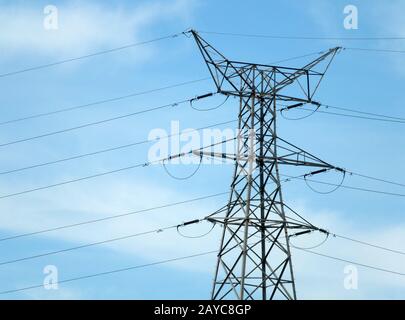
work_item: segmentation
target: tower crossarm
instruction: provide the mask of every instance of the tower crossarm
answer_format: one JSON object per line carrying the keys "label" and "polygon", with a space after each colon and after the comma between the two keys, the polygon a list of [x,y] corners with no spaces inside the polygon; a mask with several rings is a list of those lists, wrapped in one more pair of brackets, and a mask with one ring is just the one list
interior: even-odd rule
{"label": "tower crossarm", "polygon": [[[310,103],[334,57],[342,47],[335,47],[321,53],[317,58],[300,68],[284,67],[275,65],[250,63],[228,59],[199,35],[197,31],[191,30],[190,32],[193,36],[202,55],[205,61],[218,92],[228,95],[243,96],[250,96],[258,91],[251,81],[250,75],[253,66],[255,67],[257,75],[261,74],[265,80],[267,89],[265,94],[259,97],[272,99],[275,95],[280,95],[281,100],[286,100],[301,101],[305,103]],[[300,99],[278,93],[283,89],[294,83],[299,87],[304,96]],[[327,64],[322,67],[321,65],[322,61]]]}
{"label": "tower crossarm", "polygon": [[301,166],[319,168],[330,170],[334,169],[338,171],[344,171],[344,169],[333,165],[290,143],[283,139],[279,138],[277,139],[284,144],[278,144],[278,149],[277,156],[260,156],[253,153],[246,152],[241,154],[206,151],[200,150],[195,150],[192,152],[194,156],[209,158],[214,158],[236,162],[234,161],[243,162],[254,162],[255,164],[276,162],[282,165]]}
{"label": "tower crossarm", "polygon": [[[301,160],[297,159],[291,159],[285,155],[280,157],[252,157],[256,163],[261,162],[269,163],[277,161],[280,164],[296,166],[304,166],[321,168],[334,169],[341,169],[326,163]],[[214,152],[198,151],[194,151],[193,154],[200,157],[218,158],[226,160],[241,161],[249,161],[249,155],[242,155]],[[300,156],[299,154],[295,154],[295,156]]]}

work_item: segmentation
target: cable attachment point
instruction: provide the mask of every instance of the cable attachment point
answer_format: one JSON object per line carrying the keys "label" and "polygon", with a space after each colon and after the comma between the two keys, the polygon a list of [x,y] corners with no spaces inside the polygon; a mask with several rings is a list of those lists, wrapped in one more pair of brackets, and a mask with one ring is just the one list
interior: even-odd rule
{"label": "cable attachment point", "polygon": [[202,109],[196,108],[193,106],[193,102],[199,100],[209,97],[213,96],[219,93],[220,92],[215,92],[217,93],[208,93],[203,95],[197,96],[194,98],[190,100],[190,104],[191,108],[197,111],[211,111],[219,108],[224,105],[227,101],[229,97],[229,95],[226,95],[225,100],[218,105],[215,106],[207,109]]}
{"label": "cable attachment point", "polygon": [[322,169],[308,173],[304,175],[304,179],[305,178],[309,176],[311,176],[322,173],[329,171],[331,169],[325,169],[327,168],[323,169]]}
{"label": "cable attachment point", "polygon": [[330,233],[327,231],[323,229],[318,228],[314,228],[314,229],[307,230],[293,234],[288,236],[288,240],[291,237],[297,237],[297,236],[311,233],[315,231],[318,231],[325,234],[325,238],[319,243],[313,246],[309,247],[299,247],[290,242],[291,247],[299,249],[304,249],[304,250],[317,248],[324,244],[329,238]]}
{"label": "cable attachment point", "polygon": [[341,51],[346,50],[346,47],[343,47],[339,46],[335,48],[336,52],[339,53]]}
{"label": "cable attachment point", "polygon": [[166,165],[166,161],[168,161],[173,160],[173,159],[182,157],[186,155],[192,155],[194,151],[192,150],[189,151],[175,155],[170,156],[167,158],[162,160],[162,164],[164,169],[168,175],[174,179],[179,180],[186,180],[194,176],[199,170],[201,166],[202,162],[202,156],[200,156],[199,162],[196,169],[189,175],[187,176],[182,177],[178,177],[170,173]]}
{"label": "cable attachment point", "polygon": [[205,219],[205,220],[211,223],[215,224],[216,222],[216,220],[214,218],[208,217],[206,218]]}
{"label": "cable attachment point", "polygon": [[326,230],[321,228],[317,228],[316,230],[322,233],[329,235],[330,233],[330,232]]}
{"label": "cable attachment point", "polygon": [[[343,168],[335,167],[331,166],[330,168],[326,168],[315,171],[309,173],[304,175],[303,178],[308,187],[313,191],[317,193],[324,194],[329,194],[335,191],[341,187],[342,186],[346,176],[346,172]],[[342,173],[342,178],[339,184],[332,184],[325,182],[318,182],[320,183],[334,185],[336,186],[332,190],[326,191],[320,191],[313,188],[313,187],[307,182],[312,180],[307,180],[307,176],[308,177],[335,169],[334,170]]]}
{"label": "cable attachment point", "polygon": [[[322,104],[319,102],[310,100],[308,101],[302,102],[287,106],[284,107],[279,110],[281,116],[287,120],[301,120],[307,118],[311,116],[316,112],[318,111]],[[309,104],[315,106],[314,110],[306,109],[304,108],[300,110],[311,111],[310,113],[302,117],[294,118],[285,117],[284,112],[287,111],[297,108],[303,107],[305,104]]]}
{"label": "cable attachment point", "polygon": [[213,96],[215,94],[213,93],[208,93],[203,95],[197,96],[194,98],[190,100],[190,104],[194,103],[192,102],[194,101],[202,99]]}
{"label": "cable attachment point", "polygon": [[315,101],[311,101],[307,103],[317,106],[319,108],[322,104],[319,102]]}
{"label": "cable attachment point", "polygon": [[214,93],[208,93],[206,94],[197,96],[194,98],[190,99],[190,106],[192,106],[194,101],[200,100],[205,98],[210,97],[214,95]]}
{"label": "cable attachment point", "polygon": [[207,219],[196,219],[194,220],[188,221],[178,225],[176,228],[179,235],[180,235],[183,237],[192,239],[201,238],[207,235],[214,229],[215,225],[214,223],[212,226],[206,233],[194,236],[189,236],[181,233],[179,229],[186,226],[199,223]]}
{"label": "cable attachment point", "polygon": [[201,222],[201,220],[200,219],[196,219],[194,220],[188,221],[181,224],[176,227],[179,227],[185,226]]}
{"label": "cable attachment point", "polygon": [[189,28],[184,31],[179,34],[181,34],[187,37],[188,38],[190,38],[192,35],[193,31],[196,32],[191,28]]}
{"label": "cable attachment point", "polygon": [[288,237],[296,237],[301,235],[306,234],[313,232],[313,230],[304,230],[306,231],[302,231],[294,234],[289,235]]}
{"label": "cable attachment point", "polygon": [[333,169],[340,172],[344,173],[344,174],[348,172],[345,170],[345,169],[337,167],[334,167]]}
{"label": "cable attachment point", "polygon": [[303,106],[305,104],[303,103],[299,103],[285,107],[281,109],[280,108],[280,112],[287,110],[293,109],[299,107]]}

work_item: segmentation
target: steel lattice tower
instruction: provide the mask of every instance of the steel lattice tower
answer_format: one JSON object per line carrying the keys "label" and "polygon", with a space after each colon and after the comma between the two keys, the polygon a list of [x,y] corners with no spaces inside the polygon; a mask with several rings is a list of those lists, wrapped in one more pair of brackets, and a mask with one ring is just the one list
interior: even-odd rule
{"label": "steel lattice tower", "polygon": [[223,231],[215,273],[212,294],[212,299],[296,299],[296,293],[289,241],[289,230],[294,229],[300,231],[314,228],[305,219],[295,216],[293,218],[286,215],[287,207],[283,201],[279,169],[279,165],[308,166],[317,167],[318,172],[337,168],[278,137],[276,118],[279,100],[292,109],[307,103],[319,106],[312,98],[332,60],[340,48],[333,48],[323,53],[316,59],[300,69],[235,61],[229,60],[204,40],[197,32],[192,30],[191,32],[207,65],[219,93],[228,96],[236,96],[239,101],[238,119],[239,125],[238,150],[233,154],[198,152],[198,156],[207,156],[231,159],[235,160],[235,168],[231,186],[231,192],[228,204],[211,216],[209,221],[223,225]]}

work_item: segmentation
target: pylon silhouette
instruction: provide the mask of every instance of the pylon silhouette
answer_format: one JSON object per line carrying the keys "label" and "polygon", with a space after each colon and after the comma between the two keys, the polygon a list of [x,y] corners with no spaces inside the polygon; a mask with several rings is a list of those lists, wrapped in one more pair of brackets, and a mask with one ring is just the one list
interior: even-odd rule
{"label": "pylon silhouette", "polygon": [[286,211],[290,211],[283,201],[279,169],[279,165],[305,166],[317,168],[311,175],[333,169],[344,171],[285,141],[277,136],[277,122],[278,102],[282,100],[285,109],[297,108],[305,104],[320,105],[313,97],[329,66],[340,48],[336,47],[323,53],[316,59],[301,68],[293,68],[229,60],[200,36],[196,31],[190,30],[207,65],[218,92],[226,96],[234,96],[239,98],[238,118],[239,124],[238,148],[235,154],[214,153],[201,151],[195,152],[198,156],[216,157],[235,160],[235,167],[229,203],[209,217],[209,221],[222,225],[223,229],[213,284],[212,299],[239,299],[243,300],[256,299],[297,299],[289,240],[291,230],[297,230],[297,233],[304,233],[315,228],[312,224],[294,213],[293,217],[286,215]]}

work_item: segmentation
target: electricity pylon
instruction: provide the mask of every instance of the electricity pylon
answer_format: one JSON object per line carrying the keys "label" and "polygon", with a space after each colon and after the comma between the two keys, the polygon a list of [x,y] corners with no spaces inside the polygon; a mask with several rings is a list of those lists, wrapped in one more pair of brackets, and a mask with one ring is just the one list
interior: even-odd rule
{"label": "electricity pylon", "polygon": [[289,207],[284,204],[281,189],[279,165],[305,166],[318,168],[311,175],[333,169],[341,170],[278,137],[276,132],[278,102],[282,101],[289,109],[308,104],[319,106],[313,97],[327,69],[340,48],[336,47],[321,54],[318,58],[301,68],[294,68],[252,63],[229,60],[200,36],[196,31],[190,30],[207,65],[217,89],[218,93],[239,98],[238,127],[240,133],[238,139],[238,150],[233,154],[216,153],[199,151],[195,155],[231,159],[235,161],[235,167],[228,204],[211,216],[209,221],[223,225],[223,232],[217,262],[211,299],[238,299],[242,300],[257,299],[296,299],[296,294],[289,239],[289,230],[310,230],[315,227],[300,216],[291,217],[286,215]]}

